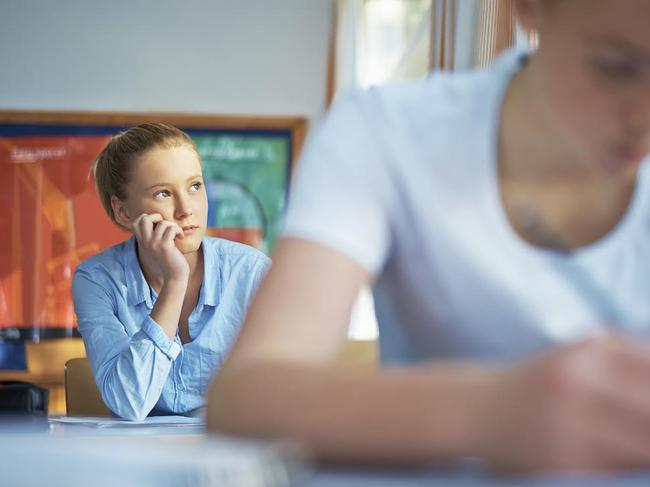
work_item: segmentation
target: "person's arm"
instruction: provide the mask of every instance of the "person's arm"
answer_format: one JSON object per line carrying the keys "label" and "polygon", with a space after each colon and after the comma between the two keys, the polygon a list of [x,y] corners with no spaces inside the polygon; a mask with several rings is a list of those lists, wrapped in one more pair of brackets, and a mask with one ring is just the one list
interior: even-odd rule
{"label": "person's arm", "polygon": [[132,222],[132,230],[138,242],[138,259],[152,269],[157,269],[162,279],[160,292],[150,314],[142,322],[140,331],[129,338],[123,325],[116,315],[110,293],[85,271],[78,270],[73,282],[73,292],[79,327],[94,374],[96,382],[108,407],[116,414],[127,419],[139,420],[147,416],[156,404],[169,375],[172,363],[180,352],[181,346],[175,338],[189,276],[189,269],[187,261],[175,245],[175,238],[183,238],[183,232],[175,223],[164,221],[160,214],[142,214]]}
{"label": "person's arm", "polygon": [[297,239],[284,239],[279,243],[270,272],[255,299],[234,350],[212,384],[208,398],[208,426],[211,431],[257,437],[297,439],[309,446],[320,460],[344,462],[416,463],[442,461],[461,456],[478,456],[497,467],[515,470],[574,469],[599,469],[650,465],[650,347],[613,335],[603,335],[509,367],[491,367],[459,362],[428,363],[414,368],[368,370],[340,369],[335,361],[345,335],[351,306],[361,284],[370,282],[368,273],[351,259],[325,246]]}
{"label": "person's arm", "polygon": [[144,319],[138,332],[129,337],[122,322],[118,319],[114,302],[109,291],[99,283],[97,277],[80,268],[75,274],[73,282],[73,293],[79,328],[94,375],[98,387],[107,406],[118,416],[133,420],[141,420],[149,414],[159,399],[164,385],[168,378],[172,363],[181,350],[181,345],[175,340],[168,337],[161,326],[152,318],[153,313]]}
{"label": "person's arm", "polygon": [[156,269],[162,279],[162,286],[156,302],[151,313],[151,317],[162,329],[169,339],[173,340],[177,332],[180,316],[189,278],[189,267],[187,261],[175,244],[175,238],[184,239],[183,231],[175,223],[163,220],[161,214],[142,214],[132,222],[132,230],[138,242],[138,256],[141,266],[145,266],[150,269]]}
{"label": "person's arm", "polygon": [[230,433],[271,437],[293,437],[306,440],[322,457],[333,460],[360,460],[421,461],[435,457],[448,457],[468,452],[470,432],[473,428],[468,410],[481,393],[486,374],[471,366],[451,367],[458,373],[452,381],[447,370],[435,372],[424,370],[374,372],[352,369],[340,370],[334,365],[345,336],[352,304],[362,283],[366,283],[371,279],[364,269],[346,257],[318,245],[288,238],[281,242],[274,257],[274,263],[254,302],[233,353],[218,375],[209,394],[209,428]]}

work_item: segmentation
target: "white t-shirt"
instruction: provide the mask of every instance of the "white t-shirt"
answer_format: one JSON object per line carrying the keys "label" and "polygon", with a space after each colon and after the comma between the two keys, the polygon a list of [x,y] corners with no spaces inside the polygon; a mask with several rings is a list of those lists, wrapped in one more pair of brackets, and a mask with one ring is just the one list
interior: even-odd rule
{"label": "white t-shirt", "polygon": [[642,164],[632,200],[624,217],[607,236],[568,255],[536,247],[524,241],[508,223],[499,193],[496,151],[500,105],[510,79],[520,68],[526,53],[511,51],[500,57],[489,70],[433,75],[424,79],[353,94],[335,105],[308,143],[299,168],[283,235],[316,241],[349,256],[375,276],[374,293],[383,362],[406,363],[432,358],[514,359],[551,345],[570,341],[608,325],[641,334],[650,332],[650,159]]}

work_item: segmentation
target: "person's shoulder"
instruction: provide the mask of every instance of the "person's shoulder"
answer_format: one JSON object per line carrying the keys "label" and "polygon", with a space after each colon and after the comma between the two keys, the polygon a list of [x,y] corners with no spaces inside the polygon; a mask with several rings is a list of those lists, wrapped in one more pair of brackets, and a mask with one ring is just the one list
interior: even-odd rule
{"label": "person's shoulder", "polygon": [[[332,150],[345,150],[347,154],[356,147],[362,152],[379,140],[386,144],[398,143],[402,140],[399,136],[403,133],[410,139],[424,129],[430,134],[433,123],[442,128],[449,127],[455,118],[461,124],[468,119],[475,118],[484,105],[477,97],[484,90],[480,87],[485,84],[486,74],[481,70],[469,70],[454,73],[436,72],[424,77],[350,90],[340,95],[316,126],[318,130],[310,132],[309,142],[317,141],[315,157],[320,158],[323,150],[322,143],[338,142]],[[306,153],[311,153],[312,144],[308,143]]]}
{"label": "person's shoulder", "polygon": [[433,71],[424,76],[402,81],[392,82],[371,87],[366,90],[368,97],[386,103],[406,103],[421,102],[423,98],[434,97],[440,97],[445,98],[450,95],[454,97],[462,97],[472,92],[473,88],[485,79],[485,70],[472,69],[454,72],[442,71]]}
{"label": "person's shoulder", "polygon": [[447,123],[455,117],[461,120],[479,116],[484,112],[487,113],[489,95],[502,87],[504,80],[508,79],[527,52],[513,49],[504,53],[487,68],[464,69],[452,72],[448,71],[433,71],[422,77],[409,80],[388,83],[350,92],[339,101],[342,106],[355,106],[369,124],[389,124],[393,122],[404,123],[405,119],[415,123],[420,119],[428,124],[437,119],[444,119]]}
{"label": "person's shoulder", "polygon": [[82,262],[77,266],[76,273],[86,273],[94,277],[107,274],[113,274],[123,271],[124,263],[124,255],[128,250],[129,240],[125,240],[98,253],[90,257]]}
{"label": "person's shoulder", "polygon": [[261,251],[249,245],[220,238],[212,237],[204,237],[203,242],[205,252],[209,252],[218,259],[232,264],[235,263],[246,264],[252,266],[260,265],[267,266],[270,264],[270,259]]}
{"label": "person's shoulder", "polygon": [[372,120],[403,123],[405,119],[415,124],[419,119],[427,124],[438,119],[448,121],[454,118],[465,118],[475,116],[484,105],[479,101],[491,78],[485,70],[467,70],[453,73],[443,72],[431,73],[426,77],[370,88],[362,99],[358,101],[361,110],[367,113]]}

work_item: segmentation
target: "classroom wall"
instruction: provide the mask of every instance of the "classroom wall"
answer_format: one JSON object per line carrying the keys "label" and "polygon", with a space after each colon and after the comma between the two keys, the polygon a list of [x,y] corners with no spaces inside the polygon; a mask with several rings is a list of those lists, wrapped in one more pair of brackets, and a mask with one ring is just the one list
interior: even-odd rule
{"label": "classroom wall", "polygon": [[324,111],[328,45],[333,2],[328,0],[57,0],[0,0],[0,109],[105,110],[128,111],[173,111],[230,114],[305,115],[313,119]]}

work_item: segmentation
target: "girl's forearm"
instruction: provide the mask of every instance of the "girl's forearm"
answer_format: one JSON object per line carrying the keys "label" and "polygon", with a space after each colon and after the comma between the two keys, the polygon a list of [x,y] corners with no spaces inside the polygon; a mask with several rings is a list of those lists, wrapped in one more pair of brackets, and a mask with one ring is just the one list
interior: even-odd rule
{"label": "girl's forearm", "polygon": [[166,280],[162,287],[157,300],[151,312],[151,317],[163,330],[168,337],[173,340],[176,334],[187,286],[187,279],[179,279],[175,280]]}

